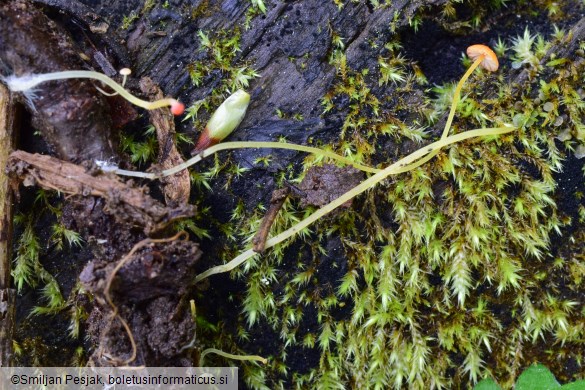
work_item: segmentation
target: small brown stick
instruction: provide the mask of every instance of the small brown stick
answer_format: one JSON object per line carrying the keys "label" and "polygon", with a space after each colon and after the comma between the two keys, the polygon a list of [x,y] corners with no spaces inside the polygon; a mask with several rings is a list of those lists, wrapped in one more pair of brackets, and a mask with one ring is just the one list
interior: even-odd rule
{"label": "small brown stick", "polygon": [[[175,143],[175,134],[174,117],[168,107],[158,109],[149,111],[150,121],[156,130],[159,148],[158,155],[158,164],[161,170],[169,169],[185,162],[177,149]],[[164,190],[165,200],[168,205],[175,204],[185,204],[188,202],[190,193],[190,182],[189,173],[186,169],[175,174],[161,179],[164,184]],[[140,84],[141,90],[154,100],[158,100],[164,97],[162,92],[158,86],[149,78],[146,77],[141,79]]]}
{"label": "small brown stick", "polygon": [[[117,305],[114,304],[110,295],[110,291],[112,283],[117,273],[132,257],[137,251],[144,247],[158,243],[166,243],[181,239],[185,241],[188,237],[186,232],[182,231],[169,238],[159,239],[153,239],[147,238],[135,244],[128,254],[125,255],[117,264],[108,277],[104,290],[104,295],[106,300],[112,309],[111,319],[117,318],[121,323],[125,329],[132,347],[132,353],[130,357],[122,362],[122,364],[126,365],[134,361],[137,355],[137,348],[131,329],[127,323],[119,314]],[[119,360],[114,358],[113,360]]]}
{"label": "small brown stick", "polygon": [[254,251],[260,253],[264,250],[270,229],[279,211],[290,192],[290,188],[286,187],[284,188],[273,191],[269,207],[263,219],[260,227],[252,241]]}
{"label": "small brown stick", "polygon": [[174,207],[166,207],[151,197],[142,189],[133,187],[112,175],[96,175],[89,172],[84,167],[48,156],[28,153],[23,151],[14,151],[10,156],[8,164],[8,171],[22,180],[25,185],[33,185],[37,184],[45,188],[56,190],[67,194],[99,196],[107,200],[110,211],[115,217],[130,221],[139,226],[143,226],[145,233],[149,235],[161,230],[171,222],[179,218],[190,217],[194,214],[195,208],[187,204],[178,205]]}
{"label": "small brown stick", "polygon": [[10,187],[10,181],[5,171],[8,159],[14,145],[14,110],[9,91],[0,83],[0,367],[10,367],[13,355],[12,341],[14,328],[16,290],[10,288],[10,281],[12,249],[12,191]]}

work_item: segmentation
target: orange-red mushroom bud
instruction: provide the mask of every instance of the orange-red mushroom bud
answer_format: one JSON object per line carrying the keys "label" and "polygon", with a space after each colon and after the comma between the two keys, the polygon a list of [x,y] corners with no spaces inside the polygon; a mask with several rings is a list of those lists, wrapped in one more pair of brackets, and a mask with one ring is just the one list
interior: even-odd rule
{"label": "orange-red mushroom bud", "polygon": [[180,102],[175,100],[176,101],[173,101],[170,107],[171,113],[176,116],[184,114],[185,106],[184,104]]}
{"label": "orange-red mushroom bud", "polygon": [[487,46],[482,44],[475,44],[467,48],[467,55],[474,61],[481,59],[480,66],[485,69],[491,72],[495,71],[499,68],[499,64],[496,53]]}

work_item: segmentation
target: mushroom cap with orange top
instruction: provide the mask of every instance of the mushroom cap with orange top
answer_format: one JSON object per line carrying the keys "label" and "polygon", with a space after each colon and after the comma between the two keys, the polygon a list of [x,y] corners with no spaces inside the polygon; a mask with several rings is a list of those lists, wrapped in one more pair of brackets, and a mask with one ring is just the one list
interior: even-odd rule
{"label": "mushroom cap with orange top", "polygon": [[479,66],[491,72],[497,71],[499,64],[496,54],[488,46],[481,44],[475,44],[467,48],[467,55],[474,61],[483,56],[483,59]]}

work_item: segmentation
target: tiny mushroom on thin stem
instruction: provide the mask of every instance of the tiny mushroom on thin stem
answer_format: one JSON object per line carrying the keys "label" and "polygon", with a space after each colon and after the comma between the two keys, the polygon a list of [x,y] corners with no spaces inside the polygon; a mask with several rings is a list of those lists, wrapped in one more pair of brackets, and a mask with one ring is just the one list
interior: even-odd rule
{"label": "tiny mushroom on thin stem", "polygon": [[463,85],[477,67],[480,66],[488,71],[493,72],[497,70],[499,66],[499,63],[496,55],[488,46],[480,44],[475,44],[467,48],[467,54],[474,62],[465,73],[457,84],[453,97],[451,108],[442,136],[442,139],[446,137],[450,129],[460,97],[461,90]]}
{"label": "tiny mushroom on thin stem", "polygon": [[127,68],[121,68],[119,72],[123,77],[123,79],[121,85],[124,86],[126,86],[125,85],[127,78],[131,73],[131,69]]}
{"label": "tiny mushroom on thin stem", "polygon": [[[131,69],[127,68],[123,68],[119,70],[119,74],[123,76],[123,80],[122,81],[121,86],[124,87],[127,80],[127,76],[131,74]],[[110,93],[107,92],[100,88],[96,86],[94,87],[101,93],[107,96],[115,96],[120,94],[118,92]]]}
{"label": "tiny mushroom on thin stem", "polygon": [[[495,71],[499,68],[499,63],[496,54],[487,46],[480,44],[475,44],[467,48],[467,54],[474,62],[468,69],[459,81],[455,89],[449,114],[443,131],[441,136],[441,140],[445,139],[449,133],[454,117],[456,109],[460,99],[461,90],[464,84],[476,68],[479,66],[491,72]],[[431,159],[440,151],[437,149],[419,160],[401,168],[399,172],[406,172],[415,168],[423,164]]]}
{"label": "tiny mushroom on thin stem", "polygon": [[479,60],[479,65],[488,71],[493,72],[497,70],[499,66],[499,63],[496,54],[488,46],[480,44],[475,44],[467,48],[467,54],[473,61],[478,62]]}

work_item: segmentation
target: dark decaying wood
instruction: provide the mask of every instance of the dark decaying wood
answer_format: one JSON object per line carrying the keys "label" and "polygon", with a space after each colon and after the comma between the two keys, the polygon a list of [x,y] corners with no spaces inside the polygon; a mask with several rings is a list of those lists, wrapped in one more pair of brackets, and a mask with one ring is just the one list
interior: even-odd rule
{"label": "dark decaying wood", "polygon": [[[92,313],[93,318],[89,333],[98,346],[90,359],[94,365],[132,365],[159,364],[190,365],[189,359],[185,359],[189,352],[185,347],[194,336],[195,326],[191,313],[186,309],[184,297],[188,292],[195,276],[195,265],[201,255],[198,245],[185,239],[186,233],[180,233],[172,237],[161,239],[145,239],[139,242],[119,261],[113,262],[97,259],[87,264],[80,276],[80,280],[86,290],[92,293],[98,303]],[[126,328],[126,334],[120,331],[120,324]]]}
{"label": "dark decaying wood", "polygon": [[[340,9],[331,1],[272,1],[267,14],[253,19],[250,30],[241,29],[241,49],[234,62],[248,63],[263,76],[250,84],[252,99],[246,118],[231,139],[275,140],[283,134],[291,142],[306,143],[310,137],[337,139],[344,112],[322,115],[321,98],[332,88],[337,76],[335,67],[329,64],[333,33],[343,38],[348,67],[358,70],[369,69],[373,75],[379,68],[378,59],[384,52],[383,46],[419,9],[443,5],[447,0],[423,1],[397,0],[387,7],[373,10],[368,1],[348,2]],[[53,8],[74,15],[87,24],[87,28],[107,41],[121,45],[127,44],[133,59],[123,58],[134,69],[133,77],[150,76],[160,85],[165,95],[173,95],[188,104],[209,95],[220,80],[211,76],[198,87],[192,85],[187,69],[188,64],[206,60],[205,50],[201,50],[197,32],[201,30],[212,35],[224,29],[230,34],[243,25],[250,2],[233,0],[172,0],[168,9],[159,4],[142,13],[144,2],[137,0],[127,2],[91,1],[92,11],[80,1],[36,0]],[[121,315],[131,323],[141,352],[135,363],[148,365],[166,363],[163,359],[177,359],[173,364],[192,364],[182,356],[182,348],[193,335],[194,325],[186,313],[183,298],[194,272],[192,267],[200,255],[198,248],[181,243],[167,247],[152,247],[135,255],[120,272],[113,290]],[[109,176],[95,176],[81,167],[70,165],[53,158],[16,152],[12,160],[12,172],[29,184],[36,184],[71,194],[92,194],[107,199],[107,211],[121,220],[108,236],[108,252],[128,226],[141,226],[148,234],[159,230],[176,217],[192,215],[192,210],[184,207],[166,208],[143,192]],[[10,12],[0,25],[2,61],[16,72],[61,70],[62,66],[83,68],[70,42],[54,23],[23,1],[12,1],[1,10]],[[115,156],[115,148],[110,145],[109,120],[102,101],[95,108],[106,118],[75,116],[76,128],[57,133],[53,118],[34,120],[62,157],[74,160]],[[121,356],[129,350],[125,334],[118,323],[109,321],[109,307],[94,305],[88,335],[94,345],[102,345],[110,355]],[[98,297],[103,290],[103,282],[117,260],[125,253],[122,246],[108,258],[98,256],[87,265],[81,281]],[[549,61],[556,52],[557,57],[572,56],[585,32],[583,19],[574,28],[563,45],[553,47],[543,62]],[[74,96],[71,104],[81,106],[102,99],[87,81],[75,86],[53,87],[60,96],[82,89],[84,98]],[[254,206],[263,198],[269,197],[273,188],[267,184],[262,191],[249,184],[241,195]],[[518,69],[507,75],[519,90],[532,84],[528,71]],[[287,166],[292,152],[269,151],[275,157],[268,170],[277,170]],[[169,137],[173,130],[166,117],[154,114],[152,120],[161,129],[162,139]],[[392,96],[394,85],[380,86],[374,77],[369,84],[376,96]],[[261,230],[263,236],[268,234],[270,222],[284,198],[278,194]],[[244,165],[264,151],[239,151],[233,154]],[[276,109],[304,116],[302,121],[280,120],[275,114]],[[183,290],[173,294],[172,283],[175,270],[187,265],[179,280]],[[48,53],[54,53],[54,43],[63,44],[65,59],[45,59]],[[133,13],[140,16],[128,30],[120,29],[122,18]],[[179,188],[174,195],[166,194],[168,201],[188,199],[188,188]],[[213,193],[215,203],[232,202],[234,194]],[[25,10],[29,23],[25,26],[13,17]],[[412,112],[405,113],[406,118],[416,114],[418,94],[413,93]],[[71,108],[69,102],[50,108],[62,113]],[[160,141],[161,155],[169,154],[173,147]],[[106,228],[92,226],[94,235],[99,236]],[[261,250],[265,236],[257,239],[257,250]],[[163,344],[167,334],[177,339]],[[37,38],[42,35],[48,37],[46,44]],[[147,308],[142,311],[136,307],[137,302]],[[27,60],[15,60],[14,53]],[[451,50],[464,52],[463,46]],[[137,237],[122,242],[125,246]],[[435,129],[443,127],[440,120]],[[4,301],[0,296],[0,310]]]}
{"label": "dark decaying wood", "polygon": [[14,107],[8,90],[0,83],[0,367],[6,367],[11,365],[13,354],[12,342],[13,338],[16,292],[11,286],[12,240],[13,197],[9,179],[3,168],[6,166],[9,156],[14,146]]}
{"label": "dark decaying wood", "polygon": [[[200,0],[196,1],[176,0],[168,10],[157,7],[143,17],[127,32],[129,49],[134,57],[134,66],[137,75],[149,75],[160,85],[162,90],[187,102],[191,102],[207,96],[214,85],[193,86],[186,68],[188,64],[206,60],[205,53],[200,50],[198,31],[202,30],[212,36],[225,29],[231,35],[237,30],[241,32],[241,46],[236,60],[249,64],[263,76],[251,85],[251,104],[240,129],[263,123],[274,118],[276,109],[299,114],[308,119],[318,117],[322,112],[321,99],[330,88],[336,74],[336,68],[328,63],[328,58],[334,48],[331,43],[332,32],[338,34],[345,45],[348,65],[354,69],[366,67],[376,70],[380,50],[374,50],[369,45],[372,39],[381,49],[390,35],[390,26],[399,29],[405,26],[417,10],[442,5],[445,0],[419,1],[395,0],[387,7],[373,11],[367,2],[347,2],[341,10],[331,1],[273,1],[266,15],[255,18],[248,30],[241,29],[251,3],[239,1]],[[105,1],[96,5],[96,12],[106,18],[110,3]],[[139,15],[141,10],[138,3],[134,11]],[[386,91],[390,93],[393,86],[386,86]]]}
{"label": "dark decaying wood", "polygon": [[[104,96],[97,92],[92,82],[85,80],[60,80],[41,84],[34,90],[34,96],[22,97],[32,115],[34,124],[61,158],[77,162],[88,159],[119,160],[116,152],[118,144],[112,132],[112,122],[107,101]],[[44,73],[68,70],[78,70],[87,68],[67,31],[47,17],[35,6],[25,0],[14,0],[0,6],[0,61],[6,70],[4,75],[13,74],[19,76],[34,73]]]}
{"label": "dark decaying wood", "polygon": [[[95,13],[93,9],[79,1],[75,0],[32,0],[32,2],[41,5],[46,5],[48,9],[57,10],[62,19],[67,20],[80,27],[86,37],[98,34],[100,39],[104,44],[104,52],[96,51],[90,55],[97,64],[96,70],[100,71],[111,77],[117,74],[117,69],[131,66],[131,62],[124,44],[113,32],[108,20],[111,14],[105,18]],[[118,67],[114,68],[110,61],[117,61]]]}

